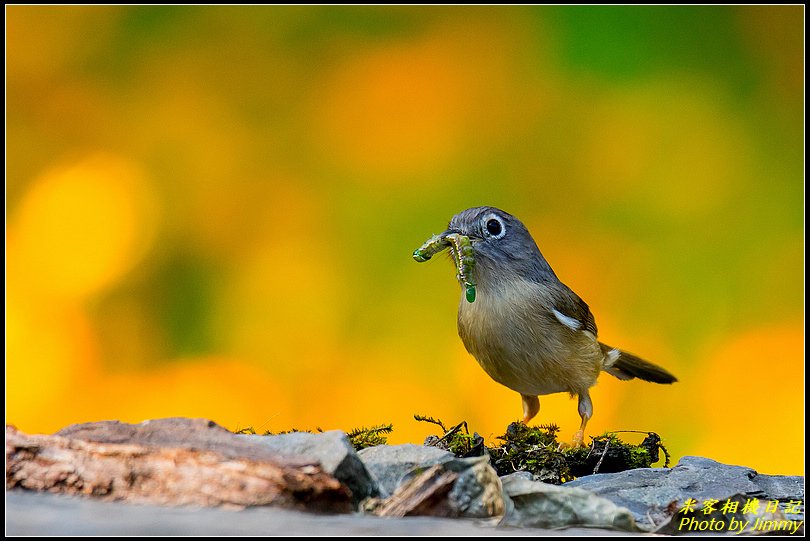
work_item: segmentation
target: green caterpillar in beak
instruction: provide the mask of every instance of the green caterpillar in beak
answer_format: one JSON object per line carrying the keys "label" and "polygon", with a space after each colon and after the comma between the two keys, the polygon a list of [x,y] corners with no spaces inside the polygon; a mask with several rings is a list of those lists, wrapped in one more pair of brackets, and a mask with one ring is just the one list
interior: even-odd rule
{"label": "green caterpillar in beak", "polygon": [[457,278],[465,291],[465,298],[470,303],[474,302],[476,297],[476,291],[472,276],[475,263],[474,252],[469,237],[456,233],[448,233],[440,235],[434,235],[413,253],[413,258],[418,262],[424,262],[430,259],[435,255],[449,248],[452,254],[457,270]]}

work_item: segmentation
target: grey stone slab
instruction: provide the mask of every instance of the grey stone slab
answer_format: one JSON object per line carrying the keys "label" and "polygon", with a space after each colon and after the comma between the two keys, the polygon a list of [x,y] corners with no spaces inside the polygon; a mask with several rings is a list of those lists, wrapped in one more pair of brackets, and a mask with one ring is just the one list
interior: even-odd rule
{"label": "grey stone slab", "polygon": [[758,474],[755,470],[747,467],[723,464],[707,458],[691,456],[685,456],[672,468],[644,468],[615,473],[589,475],[567,483],[562,486],[581,488],[613,501],[617,505],[628,508],[639,523],[649,526],[669,517],[666,509],[671,502],[683,503],[686,499],[691,498],[701,502],[709,498],[723,500],[737,494],[749,495],[766,500],[804,500],[804,476],[775,476]]}
{"label": "grey stone slab", "polygon": [[378,486],[355,451],[344,432],[335,430],[321,433],[298,432],[278,435],[261,436],[257,435],[240,435],[239,438],[260,446],[282,457],[317,461],[326,472],[331,474],[343,483],[352,491],[353,499],[357,503],[366,498],[379,494]]}
{"label": "grey stone slab", "polygon": [[609,500],[582,489],[559,486],[532,480],[531,474],[520,472],[501,477],[504,494],[508,501],[506,505],[506,512],[501,524],[511,526],[554,528],[581,526],[597,528],[606,528],[630,532],[638,531],[632,513],[627,509],[616,505]]}
{"label": "grey stone slab", "polygon": [[447,451],[434,447],[429,447],[413,444],[403,444],[399,445],[383,445],[362,449],[358,455],[379,486],[383,497],[390,496],[402,482],[405,476],[415,468],[426,468],[433,465],[454,460],[454,455]]}

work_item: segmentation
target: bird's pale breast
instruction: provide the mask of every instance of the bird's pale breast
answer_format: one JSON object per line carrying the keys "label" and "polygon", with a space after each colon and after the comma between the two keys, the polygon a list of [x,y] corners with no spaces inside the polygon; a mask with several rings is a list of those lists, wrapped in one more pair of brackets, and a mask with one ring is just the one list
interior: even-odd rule
{"label": "bird's pale breast", "polygon": [[569,329],[554,318],[549,294],[542,284],[519,279],[497,281],[498,287],[487,287],[487,281],[478,284],[478,297],[473,304],[461,299],[458,315],[458,332],[467,350],[494,380],[522,394],[531,395],[542,395],[560,392],[578,393],[594,385],[600,370],[603,356],[594,336]]}

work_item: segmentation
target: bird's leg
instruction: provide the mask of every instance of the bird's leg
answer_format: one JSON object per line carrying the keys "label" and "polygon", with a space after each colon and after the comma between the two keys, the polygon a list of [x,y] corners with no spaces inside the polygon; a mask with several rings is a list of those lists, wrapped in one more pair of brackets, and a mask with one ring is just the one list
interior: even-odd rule
{"label": "bird's leg", "polygon": [[529,421],[536,416],[539,411],[540,407],[539,400],[537,396],[525,395],[521,394],[522,401],[523,407],[523,423],[527,425]]}
{"label": "bird's leg", "polygon": [[573,447],[584,447],[584,431],[588,421],[591,418],[593,410],[592,403],[588,391],[586,390],[578,395],[578,409],[581,420],[581,424],[579,429],[575,434],[573,438]]}

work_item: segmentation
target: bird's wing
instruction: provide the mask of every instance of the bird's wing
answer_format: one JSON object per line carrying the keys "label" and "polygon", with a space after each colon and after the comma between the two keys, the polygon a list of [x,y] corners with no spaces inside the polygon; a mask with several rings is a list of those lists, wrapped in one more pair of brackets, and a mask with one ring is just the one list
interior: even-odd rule
{"label": "bird's wing", "polygon": [[586,331],[591,333],[595,338],[597,335],[597,328],[594,317],[587,304],[572,291],[565,286],[565,289],[555,292],[552,311],[557,320],[564,325],[574,331]]}

